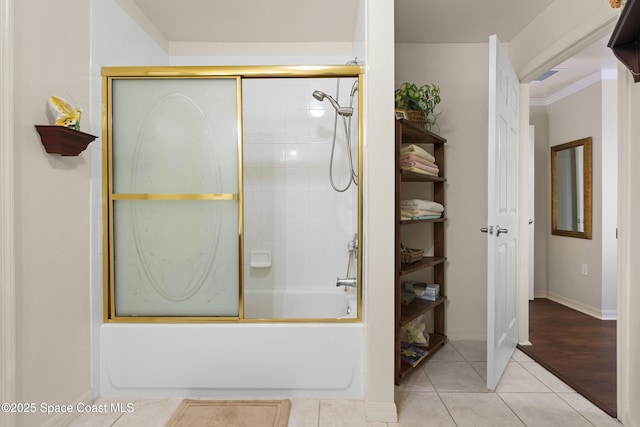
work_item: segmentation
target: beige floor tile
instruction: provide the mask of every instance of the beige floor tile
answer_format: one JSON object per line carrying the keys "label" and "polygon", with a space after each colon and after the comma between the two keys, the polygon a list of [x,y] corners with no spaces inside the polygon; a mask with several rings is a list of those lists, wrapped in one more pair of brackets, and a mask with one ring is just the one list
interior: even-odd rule
{"label": "beige floor tile", "polygon": [[425,365],[424,369],[434,388],[439,392],[487,392],[486,382],[468,362],[459,362],[437,361],[429,360]]}
{"label": "beige floor tile", "polygon": [[518,363],[513,361],[509,362],[496,388],[496,392],[523,392],[546,393],[551,393],[552,391],[543,383]]}
{"label": "beige floor tile", "polygon": [[465,340],[463,341],[451,341],[450,343],[463,357],[466,361],[471,362],[487,362],[487,346],[486,341],[475,341]]}
{"label": "beige floor tile", "polygon": [[321,400],[319,414],[319,427],[366,427],[367,423],[364,412],[364,402],[351,400]]}
{"label": "beige floor tile", "polygon": [[553,393],[498,393],[499,395],[516,415],[524,422],[527,427],[548,427],[552,426],[573,427],[591,426],[591,424],[573,408]]}
{"label": "beige floor tile", "polygon": [[441,393],[439,394],[458,427],[500,427],[525,426],[496,393]]}
{"label": "beige floor tile", "polygon": [[288,426],[291,427],[317,427],[319,422],[320,401],[312,399],[291,399],[291,408]]}
{"label": "beige floor tile", "polygon": [[421,392],[396,392],[396,404],[398,411],[398,423],[388,423],[388,427],[399,427],[450,426],[455,427],[454,421],[437,393]]}
{"label": "beige floor tile", "polygon": [[487,375],[487,362],[469,362],[469,363],[479,374],[483,379],[486,383]]}
{"label": "beige floor tile", "polygon": [[116,427],[137,427],[141,426],[150,427],[164,427],[167,422],[171,417],[182,399],[147,399],[134,401],[131,407],[131,412],[128,412],[118,419],[114,425]]}
{"label": "beige floor tile", "polygon": [[561,392],[565,393],[570,392],[568,393],[575,391],[565,383],[558,378],[536,362],[530,362],[522,361],[518,363],[531,373],[542,382],[551,390],[555,392]]}
{"label": "beige floor tile", "polygon": [[118,411],[113,411],[111,407],[112,402],[115,406],[119,404],[124,408],[128,403],[135,402],[135,399],[105,398],[99,398],[89,405],[83,405],[84,413],[81,414],[68,425],[71,427],[106,427],[114,425],[115,422],[125,414]]}
{"label": "beige floor tile", "polygon": [[435,391],[435,390],[424,370],[424,365],[412,370],[407,376],[403,378],[400,385],[395,387],[396,391],[424,391],[431,392]]}
{"label": "beige floor tile", "polygon": [[464,361],[463,356],[452,346],[447,343],[438,350],[431,356],[429,360],[442,361]]}
{"label": "beige floor tile", "polygon": [[558,393],[558,396],[566,402],[597,427],[622,427],[622,424],[617,419],[610,416],[604,412],[578,393],[572,392],[574,393]]}
{"label": "beige floor tile", "polygon": [[512,359],[518,361],[525,361],[529,362],[534,360],[532,359],[520,350],[517,348],[516,348],[512,356]]}
{"label": "beige floor tile", "polygon": [[67,427],[109,427],[113,425],[122,414],[109,413],[107,414],[94,414],[82,413],[74,420]]}

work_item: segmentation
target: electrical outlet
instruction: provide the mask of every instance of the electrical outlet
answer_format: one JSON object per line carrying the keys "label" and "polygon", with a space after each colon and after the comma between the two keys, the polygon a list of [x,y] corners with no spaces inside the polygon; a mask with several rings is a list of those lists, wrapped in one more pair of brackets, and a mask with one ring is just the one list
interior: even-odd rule
{"label": "electrical outlet", "polygon": [[583,276],[587,276],[588,274],[588,265],[586,264],[582,264],[581,269],[581,273]]}

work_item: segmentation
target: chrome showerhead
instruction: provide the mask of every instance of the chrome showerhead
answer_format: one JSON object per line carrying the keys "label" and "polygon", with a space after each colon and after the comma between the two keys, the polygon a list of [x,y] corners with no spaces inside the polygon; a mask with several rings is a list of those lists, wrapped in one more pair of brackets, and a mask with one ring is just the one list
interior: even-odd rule
{"label": "chrome showerhead", "polygon": [[349,107],[341,107],[336,100],[322,91],[317,90],[312,93],[312,95],[315,99],[322,102],[327,99],[338,113],[343,116],[348,117],[353,115],[353,108]]}
{"label": "chrome showerhead", "polygon": [[321,91],[317,90],[312,93],[312,96],[319,101],[323,101],[328,95]]}

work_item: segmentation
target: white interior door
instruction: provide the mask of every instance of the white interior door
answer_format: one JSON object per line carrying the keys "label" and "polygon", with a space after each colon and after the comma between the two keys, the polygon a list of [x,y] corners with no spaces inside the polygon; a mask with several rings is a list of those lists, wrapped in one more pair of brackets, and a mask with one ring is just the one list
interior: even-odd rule
{"label": "white interior door", "polygon": [[487,374],[487,387],[492,390],[496,387],[518,342],[517,299],[518,282],[518,176],[519,126],[518,109],[519,81],[500,45],[496,35],[491,35],[490,40],[489,119],[488,198],[488,218],[489,224],[488,247]]}

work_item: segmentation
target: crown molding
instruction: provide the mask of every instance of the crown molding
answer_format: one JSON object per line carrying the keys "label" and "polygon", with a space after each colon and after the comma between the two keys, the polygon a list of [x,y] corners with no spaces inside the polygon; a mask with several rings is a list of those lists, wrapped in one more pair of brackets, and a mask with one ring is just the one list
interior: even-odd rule
{"label": "crown molding", "polygon": [[578,92],[598,82],[610,80],[617,80],[617,69],[603,69],[589,75],[580,80],[577,81],[545,98],[530,98],[530,106],[548,106],[560,100]]}

